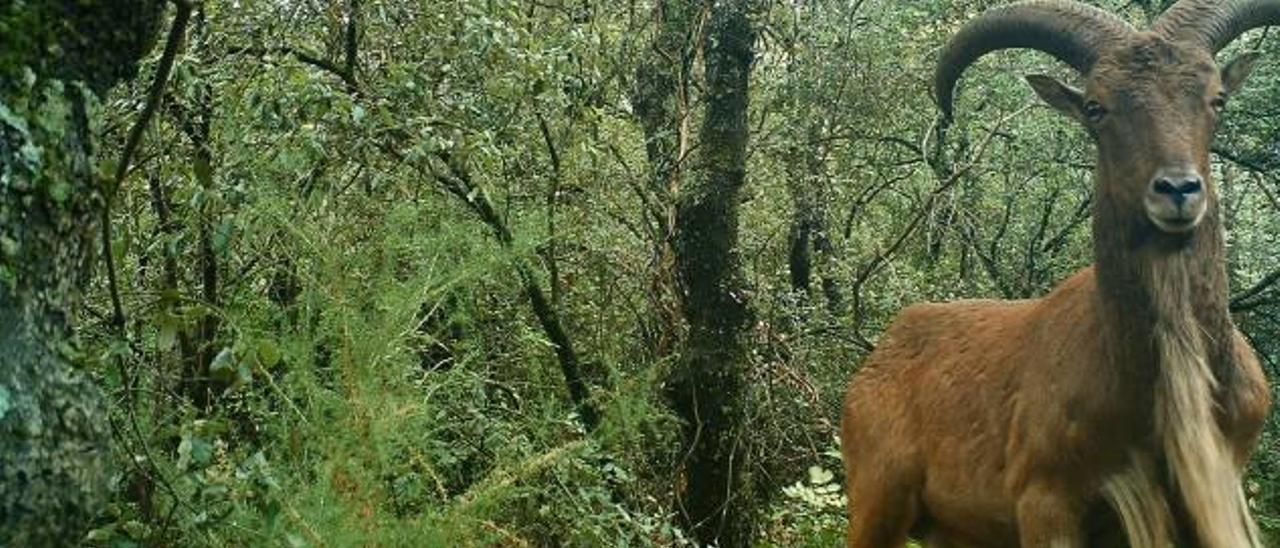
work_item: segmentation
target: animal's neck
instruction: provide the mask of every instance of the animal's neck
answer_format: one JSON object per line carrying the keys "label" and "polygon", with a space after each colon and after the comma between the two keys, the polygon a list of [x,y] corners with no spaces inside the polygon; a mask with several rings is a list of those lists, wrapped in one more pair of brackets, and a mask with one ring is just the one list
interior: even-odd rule
{"label": "animal's neck", "polygon": [[1220,409],[1219,389],[1238,383],[1234,351],[1235,335],[1228,309],[1223,235],[1216,206],[1211,205],[1200,225],[1186,236],[1174,236],[1160,232],[1143,219],[1116,208],[1119,202],[1100,193],[1095,209],[1094,236],[1100,294],[1118,366],[1132,368],[1137,377],[1154,380],[1152,415],[1159,446],[1184,510],[1191,516],[1202,545],[1215,547],[1260,546],[1256,529],[1251,526],[1231,448],[1215,420],[1215,409]]}
{"label": "animal's neck", "polygon": [[1190,333],[1202,333],[1211,362],[1219,362],[1226,357],[1234,327],[1229,316],[1226,280],[1225,244],[1217,206],[1211,206],[1201,223],[1192,233],[1179,236],[1163,233],[1142,217],[1127,210],[1121,211],[1112,201],[1100,200],[1094,212],[1093,239],[1101,296],[1113,332],[1128,341],[1151,341],[1153,332],[1161,326],[1187,324]]}
{"label": "animal's neck", "polygon": [[1159,329],[1173,327],[1203,336],[1202,348],[1215,370],[1230,360],[1234,327],[1229,316],[1224,239],[1217,208],[1211,206],[1200,225],[1187,235],[1172,235],[1161,232],[1145,219],[1127,210],[1121,211],[1112,200],[1100,199],[1095,209],[1094,226],[1095,257],[1101,296],[1111,332],[1125,341],[1151,341]]}

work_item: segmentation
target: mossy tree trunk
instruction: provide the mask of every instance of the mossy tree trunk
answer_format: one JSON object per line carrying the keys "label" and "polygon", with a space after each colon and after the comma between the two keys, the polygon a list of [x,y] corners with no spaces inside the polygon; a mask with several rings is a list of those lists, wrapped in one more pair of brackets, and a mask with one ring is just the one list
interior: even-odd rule
{"label": "mossy tree trunk", "polygon": [[700,134],[700,175],[688,179],[677,204],[676,259],[683,300],[682,307],[689,328],[681,364],[672,383],[674,407],[684,421],[688,456],[682,470],[685,487],[680,494],[680,509],[686,526],[702,545],[745,546],[750,544],[756,512],[743,421],[747,362],[744,333],[751,321],[743,287],[738,250],[738,206],[746,172],[748,84],[752,62],[754,34],[749,17],[749,0],[724,0],[714,4],[705,41],[706,85],[705,112]]}
{"label": "mossy tree trunk", "polygon": [[115,83],[134,74],[136,61],[151,48],[164,5],[162,0],[53,0],[34,2],[6,2],[0,9],[0,546],[64,546],[79,541],[107,495],[107,435],[102,393],[77,367],[71,324],[81,291],[89,278],[104,200],[94,155],[92,123],[98,98]]}
{"label": "mossy tree trunk", "polygon": [[637,189],[645,206],[645,216],[652,240],[652,272],[648,294],[656,321],[651,342],[656,358],[667,358],[675,352],[679,337],[680,317],[674,259],[673,236],[676,229],[675,196],[679,193],[683,172],[681,168],[689,143],[687,127],[690,88],[689,77],[695,51],[693,35],[694,25],[703,6],[694,0],[657,0],[652,7],[652,19],[655,29],[651,44],[646,47],[637,67],[631,98],[635,114],[643,129],[650,174],[648,186]]}

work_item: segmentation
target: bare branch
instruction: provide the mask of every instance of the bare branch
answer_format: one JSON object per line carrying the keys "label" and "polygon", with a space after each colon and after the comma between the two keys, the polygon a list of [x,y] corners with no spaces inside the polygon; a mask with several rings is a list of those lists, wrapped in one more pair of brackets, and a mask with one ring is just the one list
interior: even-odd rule
{"label": "bare branch", "polygon": [[1259,303],[1250,301],[1256,301],[1258,297],[1264,294],[1270,289],[1280,283],[1280,270],[1277,270],[1264,277],[1253,286],[1237,295],[1232,297],[1230,303],[1230,307],[1233,312],[1248,310],[1256,307]]}
{"label": "bare branch", "polygon": [[[851,285],[854,300],[855,324],[855,331],[860,330],[862,321],[861,306],[861,292],[863,287],[904,245],[912,237],[939,199],[959,181],[974,169],[984,156],[991,142],[1005,124],[1023,114],[1035,105],[1028,105],[1003,118],[996,123],[979,144],[969,162],[947,175],[928,195],[906,227],[888,247],[880,251],[860,268]],[[920,150],[927,150],[928,146],[921,146]],[[937,148],[942,149],[940,141]]]}
{"label": "bare branch", "polygon": [[130,130],[113,178],[107,185],[104,194],[110,204],[128,171],[133,157],[151,120],[162,101],[167,83],[179,49],[184,39],[192,11],[191,2],[177,1],[177,12],[167,38],[165,48],[161,58],[143,110]]}
{"label": "bare branch", "polygon": [[355,77],[352,64],[352,70],[337,63],[297,47],[287,45],[270,48],[260,47],[238,47],[230,48],[227,52],[233,55],[247,55],[261,58],[270,55],[286,55],[294,57],[297,61],[321,70],[339,78],[345,85],[350,93],[354,93],[359,87],[358,82]]}

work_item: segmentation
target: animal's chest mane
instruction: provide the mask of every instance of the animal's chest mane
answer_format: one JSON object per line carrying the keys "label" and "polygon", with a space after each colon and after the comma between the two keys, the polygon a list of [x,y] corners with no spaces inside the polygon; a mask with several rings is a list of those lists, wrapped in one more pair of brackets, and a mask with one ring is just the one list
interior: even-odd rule
{"label": "animal's chest mane", "polygon": [[[1213,251],[1220,248],[1217,241],[1196,242],[1207,247],[1206,255],[1197,255],[1188,250],[1160,255],[1141,253],[1128,257],[1128,262],[1108,265],[1110,277],[1099,280],[1111,321],[1120,329],[1114,343],[1128,345],[1130,356],[1150,355],[1147,366],[1155,366],[1154,405],[1153,413],[1159,450],[1157,455],[1135,455],[1133,467],[1111,483],[1112,500],[1143,500],[1143,509],[1127,513],[1120,509],[1131,530],[1165,530],[1161,522],[1169,519],[1153,492],[1168,489],[1173,499],[1182,501],[1203,531],[1224,531],[1253,536],[1255,530],[1231,525],[1242,502],[1230,446],[1215,416],[1219,382],[1231,380],[1233,328],[1221,295],[1225,295],[1224,266]],[[1150,462],[1166,462],[1168,482],[1154,481]],[[1257,538],[1237,537],[1217,539],[1230,546],[1249,546]]]}

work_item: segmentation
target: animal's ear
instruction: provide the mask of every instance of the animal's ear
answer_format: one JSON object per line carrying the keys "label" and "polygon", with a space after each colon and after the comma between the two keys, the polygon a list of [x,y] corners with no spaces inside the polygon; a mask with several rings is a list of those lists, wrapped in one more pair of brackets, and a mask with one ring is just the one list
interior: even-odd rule
{"label": "animal's ear", "polygon": [[1084,120],[1084,95],[1082,91],[1062,83],[1056,79],[1045,75],[1029,75],[1024,77],[1040,98],[1057,110],[1079,120]]}
{"label": "animal's ear", "polygon": [[1240,55],[1227,64],[1221,71],[1221,78],[1225,90],[1228,95],[1233,94],[1241,88],[1251,73],[1259,56],[1256,52],[1249,52]]}

